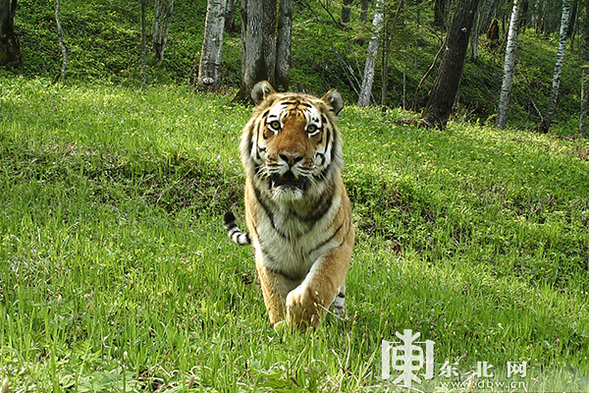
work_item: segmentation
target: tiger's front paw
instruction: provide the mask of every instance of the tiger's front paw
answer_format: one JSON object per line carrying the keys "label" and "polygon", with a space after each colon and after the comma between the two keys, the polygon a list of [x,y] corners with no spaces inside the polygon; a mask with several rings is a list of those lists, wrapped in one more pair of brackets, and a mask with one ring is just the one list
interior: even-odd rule
{"label": "tiger's front paw", "polygon": [[317,294],[312,292],[308,287],[299,286],[293,290],[288,294],[286,299],[287,315],[286,321],[293,326],[299,327],[303,330],[310,326],[316,328],[320,325],[323,313],[322,308],[317,298]]}

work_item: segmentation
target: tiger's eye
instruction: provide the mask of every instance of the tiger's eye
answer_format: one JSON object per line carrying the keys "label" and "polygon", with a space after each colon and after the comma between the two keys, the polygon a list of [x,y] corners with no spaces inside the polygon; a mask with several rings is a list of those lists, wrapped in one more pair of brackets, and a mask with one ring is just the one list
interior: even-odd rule
{"label": "tiger's eye", "polygon": [[307,127],[307,132],[310,133],[315,133],[313,132],[317,131],[317,126],[312,124]]}
{"label": "tiger's eye", "polygon": [[274,129],[275,130],[279,130],[280,128],[280,122],[275,120],[275,121],[270,122],[269,124],[270,128]]}

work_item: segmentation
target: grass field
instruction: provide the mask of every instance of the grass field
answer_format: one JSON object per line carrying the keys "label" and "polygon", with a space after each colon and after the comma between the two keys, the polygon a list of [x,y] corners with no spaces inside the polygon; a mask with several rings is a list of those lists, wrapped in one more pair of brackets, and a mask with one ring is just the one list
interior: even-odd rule
{"label": "grass field", "polygon": [[[260,291],[253,285],[254,267],[250,249],[229,243],[220,221],[227,208],[243,218],[242,189],[244,180],[237,151],[241,131],[252,109],[227,105],[231,97],[197,95],[184,87],[154,87],[143,93],[118,87],[54,85],[43,79],[1,78],[0,83],[0,380],[7,392],[260,391],[401,391],[382,377],[381,340],[398,341],[395,333],[410,329],[435,343],[435,379],[413,387],[430,391],[482,391],[479,383],[522,382],[526,391],[589,391],[589,145],[582,141],[452,122],[444,133],[402,125],[406,113],[347,107],[340,114],[346,164],[345,181],[354,204],[357,241],[348,279],[348,319],[331,318],[315,333],[279,333],[270,328]],[[526,376],[512,375],[506,363],[527,363]],[[489,368],[466,388],[462,384],[480,366]],[[520,384],[502,390],[525,391]]]}

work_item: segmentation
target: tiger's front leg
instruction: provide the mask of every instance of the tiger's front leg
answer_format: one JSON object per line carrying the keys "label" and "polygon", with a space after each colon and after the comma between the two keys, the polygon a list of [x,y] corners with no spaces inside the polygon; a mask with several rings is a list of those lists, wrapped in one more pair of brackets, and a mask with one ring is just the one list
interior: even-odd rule
{"label": "tiger's front leg", "polygon": [[314,264],[302,283],[288,294],[286,298],[286,319],[289,324],[303,328],[310,326],[318,328],[325,315],[327,310],[339,294],[344,292],[345,278],[349,265],[352,249],[350,245],[344,244],[320,257]]}
{"label": "tiger's front leg", "polygon": [[271,326],[274,326],[285,319],[285,300],[292,285],[289,285],[289,281],[281,275],[274,272],[269,269],[262,263],[256,260],[256,267],[263,295],[266,308],[268,312]]}

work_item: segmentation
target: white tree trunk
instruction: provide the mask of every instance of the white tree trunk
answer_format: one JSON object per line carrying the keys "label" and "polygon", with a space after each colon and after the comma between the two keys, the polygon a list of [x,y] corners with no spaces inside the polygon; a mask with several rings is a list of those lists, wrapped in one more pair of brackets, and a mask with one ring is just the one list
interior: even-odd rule
{"label": "white tree trunk", "polygon": [[581,20],[580,30],[581,30],[580,44],[579,45],[581,54],[580,58],[581,62],[581,108],[579,129],[581,137],[587,137],[587,115],[589,100],[589,23],[589,6],[585,4],[583,7],[583,16]]}
{"label": "white tree trunk", "polygon": [[540,129],[544,132],[548,132],[554,115],[557,100],[565,53],[570,11],[570,0],[563,0],[563,4],[561,20],[559,45],[555,67],[553,77],[551,92],[547,109],[543,125]]}
{"label": "white tree trunk", "polygon": [[370,103],[371,92],[374,79],[376,59],[379,45],[379,37],[382,27],[384,14],[383,13],[383,0],[377,0],[375,14],[373,22],[373,35],[369,43],[368,50],[368,55],[366,61],[362,85],[358,101],[358,106],[361,107],[368,106]]}
{"label": "white tree trunk", "polygon": [[146,71],[146,0],[141,0],[141,33],[142,41],[141,48],[142,48],[141,53],[141,77],[142,75],[141,92],[145,91],[146,85],[146,78],[147,80]]}
{"label": "white tree trunk", "polygon": [[60,1],[56,0],[55,14],[58,32],[58,37],[59,45],[61,49],[62,53],[62,62],[61,75],[60,77],[62,81],[65,81],[66,77],[67,64],[68,60],[68,56],[66,48],[63,39],[63,33],[60,15]]}
{"label": "white tree trunk", "polygon": [[198,86],[208,92],[216,91],[220,84],[221,72],[222,49],[225,15],[226,0],[209,0],[208,3],[201,57],[199,67],[198,81],[197,82]]}
{"label": "white tree trunk", "polygon": [[505,57],[503,80],[500,95],[498,107],[496,123],[498,127],[505,128],[507,121],[507,115],[512,88],[515,65],[515,56],[518,40],[519,11],[520,5],[519,0],[514,0],[508,34]]}

